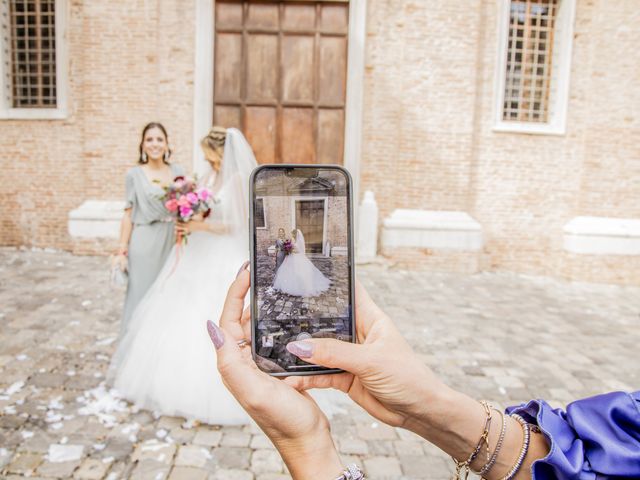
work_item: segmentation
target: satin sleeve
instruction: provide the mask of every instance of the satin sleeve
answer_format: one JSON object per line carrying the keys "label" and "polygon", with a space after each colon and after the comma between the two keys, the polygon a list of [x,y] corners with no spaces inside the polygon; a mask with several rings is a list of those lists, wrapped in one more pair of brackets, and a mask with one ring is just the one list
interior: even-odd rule
{"label": "satin sleeve", "polygon": [[532,466],[533,479],[538,480],[556,479],[561,480],[570,479],[589,480],[612,479],[640,479],[640,391],[631,393],[614,392],[578,400],[568,405],[566,411],[551,408],[544,400],[533,400],[526,404],[507,408],[507,413],[515,413],[521,415],[529,422],[540,427],[550,446],[549,455],[534,462]]}

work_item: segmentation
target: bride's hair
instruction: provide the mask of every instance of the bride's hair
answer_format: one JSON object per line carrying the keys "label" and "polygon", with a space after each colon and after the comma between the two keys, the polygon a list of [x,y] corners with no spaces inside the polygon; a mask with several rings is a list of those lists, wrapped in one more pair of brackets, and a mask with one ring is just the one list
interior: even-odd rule
{"label": "bride's hair", "polygon": [[201,145],[205,153],[209,150],[217,153],[219,158],[211,158],[207,157],[207,160],[212,164],[212,168],[216,171],[220,171],[221,164],[221,160],[223,156],[226,137],[227,133],[226,128],[218,126],[212,126],[208,133],[201,141]]}
{"label": "bride's hair", "polygon": [[293,229],[291,232],[292,236],[292,239],[296,240],[297,238],[297,229]]}

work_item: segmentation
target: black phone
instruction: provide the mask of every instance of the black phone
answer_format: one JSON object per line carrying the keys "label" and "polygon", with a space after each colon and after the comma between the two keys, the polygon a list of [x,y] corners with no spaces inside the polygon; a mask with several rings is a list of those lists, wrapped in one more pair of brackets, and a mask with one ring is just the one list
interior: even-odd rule
{"label": "black phone", "polygon": [[331,373],[341,371],[307,363],[292,354],[285,348],[289,342],[311,338],[334,338],[349,342],[355,342],[353,216],[351,175],[343,167],[330,165],[292,165],[277,164],[260,166],[253,171],[250,181],[250,216],[252,347],[253,357],[260,369],[274,376],[305,375]]}

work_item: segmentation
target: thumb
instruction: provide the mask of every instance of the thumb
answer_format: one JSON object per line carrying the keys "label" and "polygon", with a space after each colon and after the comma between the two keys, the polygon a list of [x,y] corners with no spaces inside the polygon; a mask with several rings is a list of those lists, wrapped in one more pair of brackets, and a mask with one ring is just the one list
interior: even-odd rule
{"label": "thumb", "polygon": [[335,339],[324,338],[320,339],[310,339],[288,343],[286,347],[289,352],[307,362],[331,368],[338,368],[354,374],[358,376],[362,374],[370,363],[368,360],[368,350],[366,346]]}

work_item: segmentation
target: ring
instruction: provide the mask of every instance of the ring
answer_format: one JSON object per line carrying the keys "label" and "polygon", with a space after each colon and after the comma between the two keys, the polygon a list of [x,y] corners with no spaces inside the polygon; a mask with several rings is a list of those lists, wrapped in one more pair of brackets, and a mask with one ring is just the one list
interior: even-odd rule
{"label": "ring", "polygon": [[241,339],[243,340],[238,341],[237,344],[239,348],[242,348],[251,345],[251,340]]}

